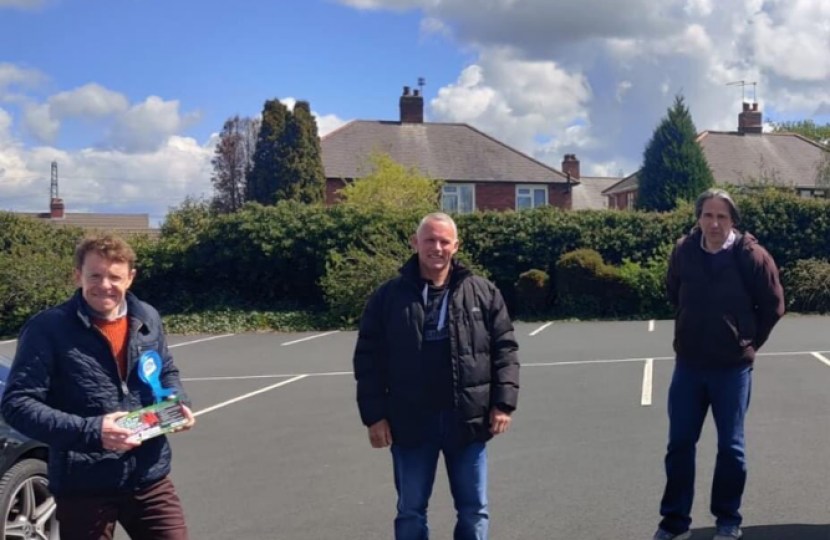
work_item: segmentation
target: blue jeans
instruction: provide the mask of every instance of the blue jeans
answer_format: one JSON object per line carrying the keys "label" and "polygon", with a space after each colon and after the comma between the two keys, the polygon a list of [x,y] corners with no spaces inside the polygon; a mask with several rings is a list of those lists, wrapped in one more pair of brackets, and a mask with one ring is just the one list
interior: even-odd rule
{"label": "blue jeans", "polygon": [[443,452],[451,490],[457,514],[457,522],[454,532],[454,540],[486,540],[488,536],[487,483],[487,461],[485,444],[478,442],[462,446],[458,442],[458,420],[454,410],[434,414],[429,420],[426,437],[423,443],[416,447],[402,447],[393,443],[392,450],[395,484],[398,493],[397,514],[395,521],[395,540],[428,540],[429,530],[427,520],[427,509],[435,478],[439,454]]}
{"label": "blue jeans", "polygon": [[670,428],[668,449],[665,461],[667,482],[661,505],[662,520],[660,527],[675,534],[680,534],[688,530],[691,524],[691,512],[694,494],[696,444],[699,439],[706,415],[711,405],[718,436],[718,450],[711,497],[711,509],[718,526],[740,526],[742,517],[739,511],[747,474],[745,454],[744,421],[750,402],[752,378],[752,367],[717,368],[699,368],[677,361],[669,393],[669,408]]}

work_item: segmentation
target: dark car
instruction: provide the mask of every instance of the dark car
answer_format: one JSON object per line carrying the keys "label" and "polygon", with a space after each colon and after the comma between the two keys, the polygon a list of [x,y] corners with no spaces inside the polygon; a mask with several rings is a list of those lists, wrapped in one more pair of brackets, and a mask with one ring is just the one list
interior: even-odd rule
{"label": "dark car", "polygon": [[[0,523],[0,539],[43,540],[58,540],[58,532],[55,514],[55,502],[48,488],[47,467],[48,448],[44,444],[26,437],[7,425],[0,416],[0,511],[4,517]],[[12,360],[0,355],[0,398],[4,391]]]}

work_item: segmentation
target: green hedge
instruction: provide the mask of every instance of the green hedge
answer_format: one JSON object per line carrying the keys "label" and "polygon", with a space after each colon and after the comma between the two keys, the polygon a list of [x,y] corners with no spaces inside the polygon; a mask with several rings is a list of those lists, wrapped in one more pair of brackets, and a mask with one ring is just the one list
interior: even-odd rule
{"label": "green hedge", "polygon": [[[134,291],[167,314],[187,314],[255,311],[268,314],[275,310],[313,312],[334,308],[340,301],[342,320],[353,320],[376,280],[389,275],[397,262],[377,259],[368,248],[384,251],[384,246],[404,246],[422,216],[407,211],[369,212],[338,206],[329,208],[285,202],[269,208],[252,203],[236,214],[216,215],[203,203],[189,202],[168,217],[159,240],[132,240],[140,259]],[[516,286],[522,274],[534,268],[549,275],[551,283],[563,285],[557,274],[557,260],[578,248],[595,250],[606,264],[614,267],[627,297],[610,310],[605,306],[586,316],[647,316],[670,313],[661,289],[666,257],[675,240],[695,224],[690,204],[670,213],[606,211],[563,211],[551,208],[514,212],[486,212],[457,216],[463,260],[481,269],[500,287],[512,311],[521,315],[524,302],[517,301]],[[72,248],[81,231],[55,228],[0,212],[0,333],[14,333],[27,316],[62,299],[72,287],[69,275]],[[830,202],[804,199],[780,192],[770,191],[736,199],[744,218],[741,226],[755,234],[784,270],[804,259],[830,260]],[[348,295],[348,282],[358,278],[367,278],[360,290]],[[353,263],[359,259],[364,268],[377,262],[376,272],[365,272]],[[569,294],[565,290],[552,290],[551,298]],[[557,315],[568,316],[555,305],[549,306]]]}

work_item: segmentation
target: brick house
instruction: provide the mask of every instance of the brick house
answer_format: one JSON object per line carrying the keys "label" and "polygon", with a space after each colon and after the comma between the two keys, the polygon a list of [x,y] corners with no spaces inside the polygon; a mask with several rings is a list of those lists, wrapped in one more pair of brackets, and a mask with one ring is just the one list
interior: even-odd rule
{"label": "brick house", "polygon": [[333,205],[338,199],[337,191],[348,183],[369,173],[367,159],[373,152],[383,152],[404,166],[417,168],[428,176],[443,181],[442,206],[445,211],[464,213],[479,210],[514,210],[550,205],[565,209],[573,209],[573,193],[577,189],[578,207],[592,204],[602,206],[601,190],[580,188],[579,162],[573,154],[566,155],[561,172],[505,144],[467,124],[424,122],[423,98],[416,89],[412,94],[406,86],[400,100],[400,121],[352,121],[321,139],[322,156],[326,177],[326,202]]}
{"label": "brick house", "polygon": [[[751,188],[758,185],[772,185],[790,188],[803,197],[817,197],[830,198],[830,185],[821,181],[818,172],[822,164],[830,163],[830,148],[797,134],[791,133],[763,133],[762,114],[756,103],[743,103],[743,111],[739,114],[738,131],[731,132],[706,131],[697,136],[697,140],[701,147],[717,184],[727,184]],[[602,192],[609,199],[609,208],[628,209],[633,207],[638,187],[638,171],[626,177]]]}

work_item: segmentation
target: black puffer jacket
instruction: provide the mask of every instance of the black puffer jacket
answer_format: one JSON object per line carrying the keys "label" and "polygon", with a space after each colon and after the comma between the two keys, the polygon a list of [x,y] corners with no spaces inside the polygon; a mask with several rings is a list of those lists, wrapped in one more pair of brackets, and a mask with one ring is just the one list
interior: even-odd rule
{"label": "black puffer jacket", "polygon": [[[400,271],[401,275],[381,286],[369,300],[362,319],[354,358],[354,369],[357,382],[357,398],[362,421],[367,427],[383,419],[390,421],[394,443],[406,446],[417,445],[422,439],[428,407],[424,367],[420,357],[425,313],[418,274],[417,254]],[[454,401],[461,420],[461,442],[485,441],[490,438],[489,414],[492,407],[499,405],[508,410],[516,409],[519,386],[518,346],[503,298],[497,288],[486,279],[476,276],[454,260],[450,283],[450,303],[448,311],[454,386]]]}
{"label": "black puffer jacket", "polygon": [[101,437],[102,417],[110,412],[135,410],[154,403],[153,391],[138,377],[137,362],[142,352],[156,350],[163,360],[161,380],[164,387],[177,387],[178,395],[187,400],[174,364],[168,350],[159,315],[152,307],[127,292],[129,325],[128,378],[122,385],[110,346],[103,334],[91,323],[89,311],[79,292],[66,303],[38,314],[27,322],[19,338],[18,347],[2,402],[2,412],[8,424],[22,433],[49,445],[49,486],[55,495],[104,495],[140,489],[159,481],[169,474],[172,456],[169,444],[164,436],[148,440],[135,449],[121,454],[103,450]]}

